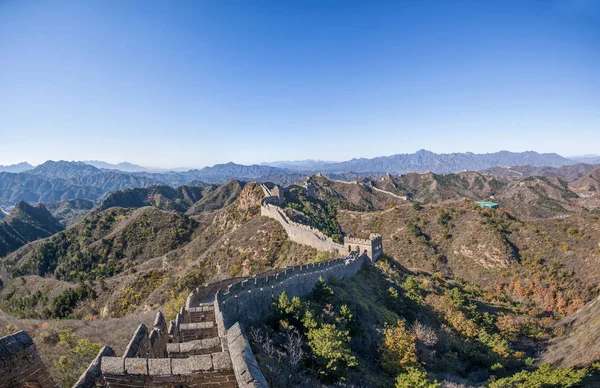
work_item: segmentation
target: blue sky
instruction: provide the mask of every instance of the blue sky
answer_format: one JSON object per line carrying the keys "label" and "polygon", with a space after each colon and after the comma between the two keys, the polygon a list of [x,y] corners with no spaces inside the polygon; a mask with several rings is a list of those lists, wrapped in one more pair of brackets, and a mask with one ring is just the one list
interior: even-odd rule
{"label": "blue sky", "polygon": [[600,153],[600,0],[486,1],[238,1],[68,1],[0,0],[0,165],[26,160],[35,164],[50,159],[124,161],[163,167],[197,167],[230,161],[245,163],[279,160],[312,159],[338,160],[413,152],[424,147],[435,152],[493,152],[499,150],[553,152],[569,155]]}

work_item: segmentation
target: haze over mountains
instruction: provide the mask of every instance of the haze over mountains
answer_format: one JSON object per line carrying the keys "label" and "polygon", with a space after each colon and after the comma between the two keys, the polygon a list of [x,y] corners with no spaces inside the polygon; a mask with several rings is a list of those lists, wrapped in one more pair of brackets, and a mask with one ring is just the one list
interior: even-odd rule
{"label": "haze over mountains", "polygon": [[0,165],[0,172],[5,172],[18,173],[33,169],[35,167],[30,164],[26,162],[16,163],[18,164],[8,165]]}
{"label": "haze over mountains", "polygon": [[[547,154],[541,154],[531,151],[517,153],[506,151],[486,154],[464,153],[438,154],[425,150],[420,150],[412,154],[399,154],[388,156],[383,156],[370,159],[364,158],[357,158],[342,162],[318,162],[312,163],[310,169],[324,172],[345,173],[350,172],[365,173],[386,172],[399,174],[430,171],[436,173],[450,173],[465,170],[481,170],[496,166],[509,166],[524,165],[557,167],[576,163],[555,153]],[[296,165],[288,163],[286,168],[297,171],[306,171],[305,162],[301,162]]]}
{"label": "haze over mountains", "polygon": [[284,185],[296,183],[308,175],[322,172],[335,179],[355,180],[365,176],[381,176],[387,173],[398,174],[429,171],[438,174],[444,174],[467,170],[483,171],[487,174],[502,176],[506,178],[518,178],[536,175],[559,177],[567,181],[572,181],[593,171],[597,166],[580,164],[556,154],[540,154],[532,151],[516,153],[505,151],[488,154],[463,153],[437,154],[423,149],[413,154],[400,154],[369,159],[363,158],[340,162],[332,162],[309,160],[293,162],[276,162],[257,165],[242,165],[231,162],[187,171],[167,171],[159,172],[126,162],[115,164],[98,161],[78,162],[48,161],[36,167],[24,162],[17,165],[0,167],[0,205],[9,207],[20,201],[35,203],[44,203],[74,199],[101,200],[113,191],[132,188],[143,188],[157,185],[178,186],[182,185],[203,186],[222,183],[235,179],[246,181],[273,182]]}

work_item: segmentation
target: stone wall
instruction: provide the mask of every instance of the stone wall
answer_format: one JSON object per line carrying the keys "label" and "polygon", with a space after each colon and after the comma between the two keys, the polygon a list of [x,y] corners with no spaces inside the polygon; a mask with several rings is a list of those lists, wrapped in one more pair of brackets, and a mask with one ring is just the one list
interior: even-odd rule
{"label": "stone wall", "polygon": [[308,245],[320,251],[332,252],[340,254],[344,254],[344,245],[336,243],[329,237],[324,234],[319,230],[310,226],[297,223],[291,220],[280,207],[266,202],[261,205],[261,216],[269,217],[278,221],[284,228],[290,240],[301,244]]}
{"label": "stone wall", "polygon": [[258,363],[253,353],[249,343],[245,336],[239,323],[235,323],[227,332],[227,341],[235,376],[239,387],[244,388],[251,387],[255,388],[262,387],[268,388],[268,384],[261,371]]}
{"label": "stone wall", "polygon": [[113,349],[108,346],[104,346],[100,351],[95,359],[93,360],[74,385],[73,388],[83,388],[94,387],[98,386],[102,384],[101,379],[101,361],[103,357],[111,357],[116,355]]}
{"label": "stone wall", "polygon": [[201,387],[212,388],[221,386],[228,387],[235,385],[236,377],[231,371],[232,366],[230,358],[224,353],[215,353],[211,354],[191,356],[187,358],[137,358],[103,357],[101,364],[102,373],[105,379],[115,386],[141,387],[148,386],[156,387],[160,386],[169,387]]}
{"label": "stone wall", "polygon": [[25,331],[20,331],[14,334],[0,338],[0,387],[28,387],[53,388],[58,386],[52,380],[45,366],[40,357],[36,347],[30,336]]}
{"label": "stone wall", "polygon": [[218,291],[215,297],[215,315],[220,331],[224,332],[238,322],[244,325],[256,323],[269,314],[273,299],[278,297],[284,290],[289,297],[309,295],[320,276],[326,280],[333,276],[339,279],[356,274],[368,258],[364,255],[354,252],[346,258],[330,260],[325,262],[289,267],[284,271],[273,276],[255,277],[233,284],[224,289]]}
{"label": "stone wall", "polygon": [[319,230],[311,226],[305,225],[292,221],[285,213],[284,209],[281,208],[282,202],[280,198],[273,195],[275,189],[278,189],[277,193],[282,196],[282,190],[276,186],[270,190],[266,185],[261,185],[266,197],[261,204],[261,216],[269,217],[278,221],[285,230],[290,240],[298,243],[311,246],[319,251],[332,252],[342,255],[346,255],[353,251],[358,251],[367,255],[373,261],[377,260],[383,253],[381,235],[372,233],[368,239],[361,239],[349,237],[345,237],[343,244],[338,244]]}
{"label": "stone wall", "polygon": [[230,278],[217,282],[209,284],[205,286],[200,286],[193,290],[187,298],[185,307],[188,309],[193,306],[206,301],[212,301],[217,291],[230,285],[231,284],[244,280],[247,277],[233,277],[235,278]]}
{"label": "stone wall", "polygon": [[290,297],[307,295],[311,292],[320,277],[327,281],[332,277],[339,279],[355,275],[370,258],[359,252],[352,252],[348,257],[319,263],[290,267],[279,273],[272,276],[264,276],[258,275],[230,285],[225,289],[219,290],[215,296],[215,317],[220,336],[225,336],[238,386],[242,388],[269,388],[261,371],[243,330],[243,325],[251,325],[259,321],[269,314],[274,299],[284,292]]}
{"label": "stone wall", "polygon": [[123,358],[161,358],[166,356],[166,345],[169,340],[169,333],[167,330],[167,324],[162,312],[159,311],[156,316],[152,330],[148,333],[148,328],[143,324],[141,324],[134,333],[124,353]]}

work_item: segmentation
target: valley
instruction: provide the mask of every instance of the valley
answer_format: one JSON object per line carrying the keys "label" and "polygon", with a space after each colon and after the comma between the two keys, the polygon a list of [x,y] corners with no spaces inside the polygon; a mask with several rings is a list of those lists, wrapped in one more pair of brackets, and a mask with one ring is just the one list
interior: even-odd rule
{"label": "valley", "polygon": [[[342,254],[343,241],[381,235],[384,256],[347,281],[331,283],[333,307],[345,306],[363,322],[360,329],[344,323],[352,338],[346,350],[358,363],[358,369],[348,362],[342,375],[313,376],[316,349],[308,341],[303,370],[293,384],[325,384],[343,377],[356,382],[367,375],[370,386],[386,386],[399,373],[418,373],[413,364],[391,369],[366,360],[380,359],[381,329],[401,321],[406,325],[425,325],[442,340],[422,348],[418,341],[415,355],[431,378],[450,386],[476,386],[536,365],[547,363],[559,368],[588,368],[598,357],[587,350],[600,346],[597,336],[589,335],[589,324],[597,319],[596,300],[600,291],[600,217],[595,186],[598,170],[542,176],[513,177],[489,172],[460,172],[452,174],[417,173],[364,177],[349,182],[316,174],[285,188],[279,185],[276,203],[289,221],[314,228],[317,239],[329,239],[333,250],[305,239],[295,239],[282,220],[261,216],[261,207],[276,186],[233,180],[226,183],[176,186],[158,185],[113,191],[100,200],[72,199],[32,206],[20,201],[0,223],[3,227],[0,304],[3,335],[22,328],[31,335],[53,377],[71,386],[93,357],[83,357],[71,373],[64,372],[56,357],[72,358],[69,342],[60,339],[68,335],[72,344],[84,339],[114,348],[119,353],[138,324],[151,326],[152,314],[160,309],[168,320],[174,319],[191,291],[201,285],[290,266],[327,261]],[[272,371],[259,337],[248,337],[269,385],[285,386]],[[310,338],[310,327],[294,312],[284,312],[278,319],[293,323],[301,338]],[[281,329],[267,316],[281,314],[275,310],[263,316],[263,325],[252,326],[283,341]],[[309,296],[307,301],[320,326],[341,321],[320,311]],[[499,210],[481,209],[473,201],[492,199],[501,205]],[[480,353],[477,363],[466,356],[476,351]],[[458,357],[447,366],[439,363],[449,357]],[[568,358],[561,356],[564,345],[570,349]],[[383,304],[386,309],[373,311],[371,306]],[[452,305],[455,292],[462,304]],[[364,282],[371,285],[367,290],[358,285]],[[593,369],[584,369],[593,380]],[[452,320],[457,313],[462,321]]]}

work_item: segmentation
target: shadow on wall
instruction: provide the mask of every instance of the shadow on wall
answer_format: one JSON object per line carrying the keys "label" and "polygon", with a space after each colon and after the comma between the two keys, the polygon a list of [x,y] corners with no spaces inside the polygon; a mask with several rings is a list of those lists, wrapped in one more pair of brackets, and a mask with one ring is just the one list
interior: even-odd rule
{"label": "shadow on wall", "polygon": [[319,230],[313,227],[294,222],[285,213],[281,207],[285,203],[284,194],[284,189],[277,186],[270,188],[263,184],[261,184],[265,197],[261,203],[261,216],[263,216],[274,219],[280,223],[285,230],[290,240],[301,244],[308,245],[320,251],[333,252],[342,255],[346,255],[353,251],[357,251],[365,254],[373,261],[377,260],[383,252],[381,235],[372,233],[368,239],[364,239],[345,237],[343,244],[338,244]]}
{"label": "shadow on wall", "polygon": [[14,334],[0,338],[0,387],[28,387],[51,388],[59,387],[52,380],[45,366],[40,357],[36,347],[30,336],[24,331],[20,331]]}

